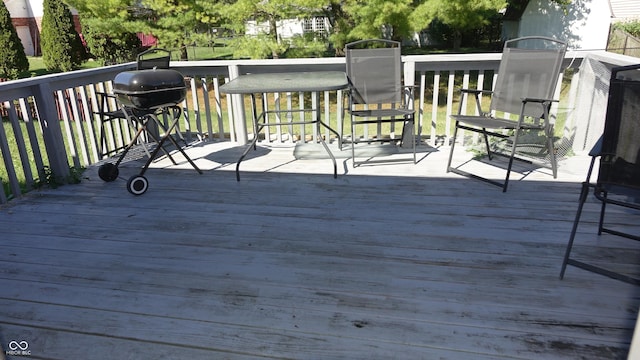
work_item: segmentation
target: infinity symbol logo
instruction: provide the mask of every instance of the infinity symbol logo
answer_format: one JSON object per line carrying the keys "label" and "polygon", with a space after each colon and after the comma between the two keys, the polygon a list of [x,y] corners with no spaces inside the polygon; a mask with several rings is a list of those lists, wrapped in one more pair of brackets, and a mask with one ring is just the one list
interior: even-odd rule
{"label": "infinity symbol logo", "polygon": [[11,341],[8,346],[9,346],[9,349],[14,351],[19,349],[23,351],[28,349],[29,345],[28,342],[23,340],[24,341],[17,342],[19,341]]}

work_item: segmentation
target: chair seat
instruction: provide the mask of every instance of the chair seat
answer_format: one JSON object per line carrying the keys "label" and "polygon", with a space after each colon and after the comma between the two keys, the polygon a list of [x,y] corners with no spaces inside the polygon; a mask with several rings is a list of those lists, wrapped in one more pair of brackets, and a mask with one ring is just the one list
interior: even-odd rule
{"label": "chair seat", "polygon": [[[452,115],[451,117],[456,120],[465,124],[481,128],[494,129],[514,129],[518,128],[518,121],[513,120],[504,118],[495,118],[483,116],[463,115]],[[534,129],[539,130],[544,129],[544,124],[537,125],[530,123],[523,123],[520,128],[523,129]]]}
{"label": "chair seat", "polygon": [[404,116],[409,116],[414,114],[416,110],[402,109],[364,109],[362,110],[351,110],[350,112],[353,116],[362,117],[383,117]]}

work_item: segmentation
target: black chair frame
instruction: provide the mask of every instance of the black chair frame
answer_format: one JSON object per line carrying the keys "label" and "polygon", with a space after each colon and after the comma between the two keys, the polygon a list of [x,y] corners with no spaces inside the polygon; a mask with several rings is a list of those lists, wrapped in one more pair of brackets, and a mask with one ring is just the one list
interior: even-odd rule
{"label": "black chair frame", "polygon": [[[595,197],[601,204],[598,226],[598,235],[605,233],[633,240],[640,241],[640,236],[616,229],[605,225],[605,216],[607,207],[612,205],[640,211],[640,151],[634,163],[627,162],[618,154],[620,138],[625,135],[625,130],[621,129],[624,122],[636,122],[633,127],[639,129],[632,135],[637,135],[640,130],[640,120],[637,113],[630,113],[622,111],[626,102],[636,102],[640,97],[640,64],[628,66],[616,67],[612,69],[609,94],[604,132],[589,154],[592,158],[588,171],[586,180],[582,184],[578,207],[565,253],[559,278],[563,279],[568,265],[573,266],[631,284],[640,285],[640,278],[613,270],[604,266],[577,259],[571,256],[584,206],[592,189]],[[597,182],[592,183],[591,179],[597,157],[600,160]],[[632,72],[635,76],[635,80],[631,81],[623,75]],[[634,140],[640,142],[639,138],[631,136]],[[631,95],[631,100],[624,98]]]}

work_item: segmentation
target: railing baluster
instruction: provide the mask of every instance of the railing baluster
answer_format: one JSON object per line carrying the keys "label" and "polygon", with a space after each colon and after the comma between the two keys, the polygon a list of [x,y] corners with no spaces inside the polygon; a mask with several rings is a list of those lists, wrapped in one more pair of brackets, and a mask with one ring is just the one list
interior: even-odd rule
{"label": "railing baluster", "polygon": [[86,134],[88,138],[88,142],[84,141],[82,145],[86,147],[85,152],[91,155],[86,156],[89,162],[87,166],[98,161],[100,158],[98,154],[98,147],[96,145],[99,140],[95,136],[96,133],[94,127],[93,114],[92,110],[95,108],[91,102],[91,97],[87,93],[88,87],[82,86],[77,88],[79,90],[82,107],[81,109],[83,120],[87,129]]}
{"label": "railing baluster", "polygon": [[191,76],[189,79],[189,86],[191,91],[192,103],[194,115],[194,121],[196,125],[196,128],[198,132],[202,133],[201,114],[200,115],[199,100],[198,91],[197,80],[195,76]]}
{"label": "railing baluster", "polygon": [[[29,99],[21,98],[19,100],[24,123],[26,127],[30,145],[30,150],[32,154],[35,164],[36,170],[43,169],[44,165],[41,151],[40,150],[40,142],[38,139],[38,135],[37,131],[35,127],[35,123],[31,109],[29,105]],[[40,131],[41,134],[41,128]]]}
{"label": "railing baluster", "polygon": [[80,163],[75,142],[75,137],[71,127],[69,113],[67,103],[67,99],[65,95],[65,90],[57,90],[56,94],[58,102],[58,108],[63,121],[65,126],[66,140],[66,145],[69,151],[69,155],[70,155],[73,162],[73,166],[80,168]]}
{"label": "railing baluster", "polygon": [[[20,196],[21,190],[15,167],[13,163],[13,159],[11,155],[8,143],[8,138],[3,125],[0,129],[0,148],[3,158],[5,166],[7,173],[9,184],[9,189],[15,197]],[[3,202],[7,202],[7,198],[4,193],[4,185],[3,190],[0,198]],[[10,102],[0,103],[0,106],[6,106],[4,105]],[[6,107],[10,109],[10,105]]]}
{"label": "railing baluster", "polygon": [[[431,146],[435,146],[436,144],[437,125],[438,117],[438,108],[440,88],[440,71],[435,71],[434,75],[433,88],[432,103],[431,126],[430,136],[431,138]],[[445,145],[449,145],[445,141]],[[447,135],[446,139],[450,138]]]}
{"label": "railing baluster", "polygon": [[[210,95],[209,86],[208,88],[207,78],[203,76],[201,79],[202,88],[203,96],[203,101],[205,110],[206,126],[206,131],[209,139],[213,139],[212,117],[211,116]],[[199,131],[202,132],[201,128],[199,128]]]}
{"label": "railing baluster", "polygon": [[17,114],[17,112],[14,101],[9,101],[11,102],[7,102],[8,106],[7,111],[16,142],[17,147],[22,167],[23,173],[26,179],[26,184],[28,190],[33,183],[33,176],[29,159],[29,155],[27,149],[26,144]]}
{"label": "railing baluster", "polygon": [[222,111],[221,98],[219,88],[220,86],[218,77],[214,76],[212,80],[214,89],[214,96],[216,112],[216,118],[218,126],[218,138],[223,141],[225,137],[225,129],[223,115]]}
{"label": "railing baluster", "polygon": [[455,70],[449,71],[447,90],[447,101],[446,110],[445,133],[445,138],[450,140],[451,136],[451,118],[453,106],[454,96],[455,74]]}
{"label": "railing baluster", "polygon": [[69,100],[70,112],[74,124],[76,129],[73,139],[77,139],[75,145],[80,148],[78,150],[82,158],[78,157],[78,164],[88,166],[92,163],[87,150],[88,144],[85,139],[84,122],[79,107],[80,101],[77,96],[76,88],[71,88],[67,90]]}

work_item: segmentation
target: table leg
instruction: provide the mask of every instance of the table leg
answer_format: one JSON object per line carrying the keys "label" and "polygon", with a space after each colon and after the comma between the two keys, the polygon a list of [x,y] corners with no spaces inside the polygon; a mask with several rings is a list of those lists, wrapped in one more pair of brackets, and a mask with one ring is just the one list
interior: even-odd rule
{"label": "table leg", "polygon": [[244,159],[253,146],[254,151],[257,150],[257,142],[261,128],[258,124],[258,120],[256,100],[256,97],[254,93],[250,94],[251,102],[250,100],[251,105],[252,121],[253,122],[254,134],[252,141],[249,145],[244,151],[241,156],[238,160],[236,164],[236,178],[239,183],[240,180],[240,174],[239,170],[240,164]]}
{"label": "table leg", "polygon": [[321,125],[325,127],[332,132],[338,135],[336,131],[331,128],[321,120],[321,113],[318,108],[320,103],[319,94],[318,92],[313,92],[312,95],[314,99],[315,104],[313,105],[314,119],[315,125],[316,123],[315,131],[326,152],[328,153],[333,163],[334,173],[334,178],[337,178],[337,163],[334,155],[333,155],[325,141],[321,131]]}

